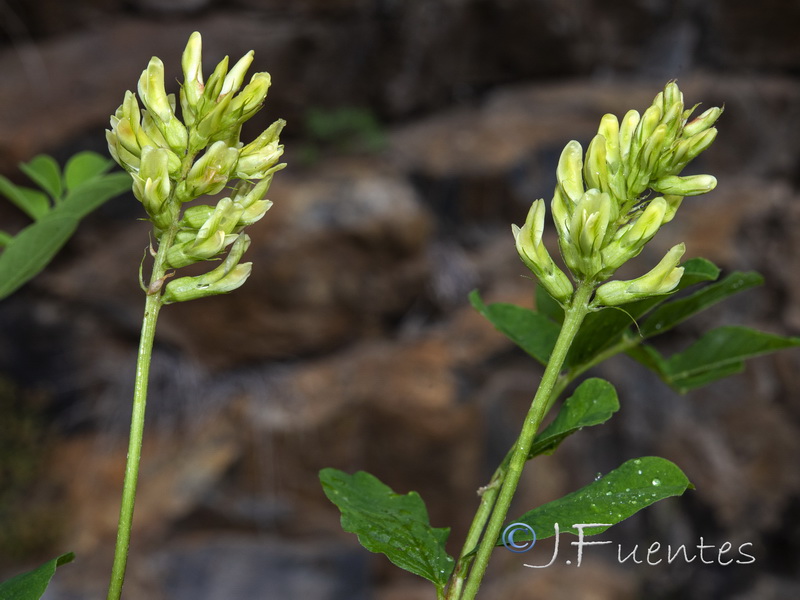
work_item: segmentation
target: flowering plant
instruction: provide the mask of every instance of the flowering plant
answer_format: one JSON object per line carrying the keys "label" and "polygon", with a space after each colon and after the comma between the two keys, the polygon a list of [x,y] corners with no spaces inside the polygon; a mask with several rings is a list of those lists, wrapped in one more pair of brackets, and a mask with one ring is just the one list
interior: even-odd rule
{"label": "flowering plant", "polygon": [[[495,546],[504,545],[515,552],[522,544],[559,534],[559,523],[575,524],[563,530],[582,537],[598,534],[656,501],[682,494],[692,485],[677,465],[658,457],[635,458],[583,488],[523,514],[504,528],[506,517],[526,463],[537,455],[552,453],[565,438],[581,429],[607,421],[620,408],[616,392],[610,382],[594,378],[584,380],[562,404],[554,420],[540,432],[541,424],[568,386],[589,369],[615,354],[628,353],[681,393],[741,370],[745,358],[800,344],[800,338],[786,338],[739,327],[724,327],[710,331],[689,348],[666,359],[645,342],[699,312],[762,281],[757,273],[733,273],[718,282],[719,269],[703,258],[680,262],[686,248],[682,242],[673,246],[652,270],[632,280],[611,279],[622,265],[639,254],[665,223],[672,221],[684,197],[707,193],[717,185],[711,175],[680,176],[685,166],[713,143],[722,109],[714,106],[693,119],[676,82],[669,82],[642,114],[632,109],[622,119],[606,114],[585,152],[577,141],[568,142],[561,155],[556,172],[557,183],[550,206],[565,270],[559,267],[543,243],[546,207],[543,199],[533,202],[523,227],[512,226],[517,253],[537,279],[537,312],[509,304],[485,305],[476,291],[471,294],[472,305],[498,329],[546,367],[520,433],[488,484],[478,489],[479,505],[461,551],[455,560],[444,549],[450,530],[431,527],[424,503],[415,492],[401,497],[368,473],[347,474],[330,468],[319,474],[326,494],[340,509],[343,529],[356,533],[368,550],[384,553],[393,563],[433,582],[438,599],[474,600]],[[705,283],[704,287],[679,297],[674,293]]]}

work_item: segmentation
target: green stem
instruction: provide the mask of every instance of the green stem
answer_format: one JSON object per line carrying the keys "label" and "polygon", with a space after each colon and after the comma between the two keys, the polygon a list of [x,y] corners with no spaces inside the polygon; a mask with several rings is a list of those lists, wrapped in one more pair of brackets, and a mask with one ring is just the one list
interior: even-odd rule
{"label": "green stem", "polygon": [[492,552],[500,535],[502,527],[528,457],[536,434],[546,413],[552,393],[568,351],[589,309],[588,303],[594,288],[593,282],[588,281],[579,285],[566,312],[562,327],[549,361],[526,418],[520,435],[514,447],[500,492],[483,536],[462,596],[462,600],[474,600],[482,581]]}
{"label": "green stem", "polygon": [[177,230],[177,224],[163,233],[155,259],[148,295],[147,293],[138,353],[129,442],[117,536],[112,573],[107,600],[119,600],[122,592],[128,556],[143,436],[148,382],[153,345],[158,315],[162,305],[160,290],[166,271],[166,252],[173,243]]}
{"label": "green stem", "polygon": [[459,600],[474,556],[470,554],[479,544],[482,533],[494,507],[498,495],[505,477],[506,470],[514,449],[511,449],[493,475],[489,483],[480,491],[480,503],[472,522],[451,579],[450,585],[447,592],[446,600]]}
{"label": "green stem", "polygon": [[644,340],[639,336],[635,336],[625,335],[616,343],[594,356],[590,361],[576,366],[560,376],[557,381],[547,407],[548,412],[556,400],[571,382],[590,369],[616,355],[624,352],[640,344]]}
{"label": "green stem", "polygon": [[[472,522],[460,554],[458,562],[451,577],[451,581],[446,600],[460,600],[464,585],[474,556],[473,552],[480,542],[481,535],[490,516],[503,483],[514,449],[513,445],[486,486],[482,490],[480,494],[481,500]],[[566,374],[560,376],[551,394],[548,404],[548,410],[570,381]]]}

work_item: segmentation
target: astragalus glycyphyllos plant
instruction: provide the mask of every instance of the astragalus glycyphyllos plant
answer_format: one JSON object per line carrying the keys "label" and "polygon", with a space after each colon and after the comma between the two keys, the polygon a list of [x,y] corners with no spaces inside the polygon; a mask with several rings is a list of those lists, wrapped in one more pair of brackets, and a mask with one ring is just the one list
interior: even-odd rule
{"label": "astragalus glycyphyllos plant", "polygon": [[[347,474],[330,468],[319,474],[327,497],[340,508],[343,529],[356,534],[368,550],[384,553],[395,564],[433,582],[438,599],[474,600],[495,546],[504,545],[516,551],[521,543],[557,535],[560,530],[583,536],[598,534],[656,501],[683,493],[692,484],[676,465],[659,457],[634,458],[582,489],[523,514],[504,529],[504,523],[526,462],[539,454],[551,454],[566,437],[584,427],[606,422],[620,406],[613,385],[601,379],[585,379],[561,405],[556,418],[540,432],[541,423],[569,385],[588,370],[613,355],[626,353],[654,371],[680,393],[742,370],[746,358],[800,344],[800,338],[786,338],[739,327],[722,327],[710,331],[684,351],[665,358],[645,342],[717,302],[763,282],[757,273],[733,273],[718,282],[719,269],[702,258],[681,263],[685,245],[676,243],[650,271],[632,280],[611,279],[621,266],[641,253],[644,246],[674,217],[684,197],[700,195],[715,188],[717,179],[709,175],[680,176],[685,166],[713,143],[722,108],[712,107],[694,118],[675,82],[669,82],[642,114],[632,109],[621,119],[607,113],[585,152],[577,141],[568,142],[561,155],[556,172],[557,183],[550,206],[565,270],[559,267],[543,243],[546,207],[543,199],[533,202],[523,227],[512,226],[517,253],[537,279],[537,311],[506,304],[485,305],[475,291],[471,296],[472,305],[501,331],[546,367],[518,437],[488,484],[480,488],[478,508],[457,561],[445,551],[449,529],[431,527],[424,503],[415,492],[400,496],[368,473]],[[679,297],[674,293],[700,284],[705,286]]]}
{"label": "astragalus glycyphyllos plant", "polygon": [[[251,241],[243,229],[262,218],[272,203],[264,198],[275,172],[286,166],[278,161],[284,151],[278,139],[285,122],[278,120],[247,145],[240,141],[241,126],[261,109],[270,86],[269,73],[257,72],[243,88],[244,78],[253,60],[252,50],[229,69],[226,56],[205,82],[202,71],[200,33],[192,33],[182,58],[184,80],[179,91],[180,119],[175,95],[165,93],[163,61],[154,56],[138,81],[138,98],[129,90],[111,120],[111,130],[107,132],[109,152],[133,178],[133,193],[142,204],[153,226],[152,235],[156,242],[149,282],[141,281],[146,298],[136,375],[131,431],[114,563],[108,599],[120,599],[127,559],[142,440],[148,376],[157,317],[162,306],[230,292],[241,286],[251,273],[252,263],[240,262]],[[204,274],[176,277],[181,268],[203,261],[214,261],[224,252],[228,253]],[[213,203],[187,204],[201,197],[223,193],[227,195]]]}
{"label": "astragalus glycyphyllos plant", "polygon": [[[230,68],[226,55],[206,81],[202,74],[200,33],[192,33],[182,56],[183,80],[179,94],[180,118],[175,94],[166,93],[162,60],[153,56],[138,82],[138,98],[131,90],[125,93],[123,103],[111,117],[111,129],[106,132],[110,155],[128,174],[103,175],[111,163],[95,155],[80,155],[67,164],[63,178],[53,160],[43,156],[26,166],[26,172],[53,198],[54,208],[39,191],[16,187],[0,177],[0,191],[37,221],[15,238],[0,231],[0,246],[8,246],[0,258],[0,269],[13,275],[13,281],[0,282],[1,296],[11,292],[41,269],[72,232],[79,219],[110,196],[121,192],[120,176],[130,184],[153,226],[149,248],[153,261],[148,282],[143,279],[144,259],[138,276],[146,298],[137,362],[129,444],[116,544],[108,600],[120,600],[129,547],[143,435],[148,378],[158,314],[164,305],[231,292],[245,283],[253,264],[241,260],[251,241],[244,229],[262,218],[272,204],[265,197],[275,172],[287,166],[278,162],[284,150],[278,139],[285,122],[279,119],[247,145],[240,141],[241,126],[262,108],[271,82],[269,73],[258,72],[242,87],[254,55],[251,50]],[[69,552],[0,585],[0,599],[35,600],[42,596],[57,567],[75,558]],[[181,268],[206,261],[216,261],[204,274],[176,277]],[[193,201],[225,191],[225,196],[210,203]]]}

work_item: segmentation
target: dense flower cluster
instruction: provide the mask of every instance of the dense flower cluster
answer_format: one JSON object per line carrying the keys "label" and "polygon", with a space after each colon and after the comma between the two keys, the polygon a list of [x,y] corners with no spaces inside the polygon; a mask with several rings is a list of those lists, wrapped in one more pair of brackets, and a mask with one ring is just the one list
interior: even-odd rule
{"label": "dense flower cluster", "polygon": [[[155,236],[160,242],[169,230],[165,267],[176,269],[201,261],[213,259],[229,247],[228,255],[218,267],[203,275],[175,279],[166,285],[163,297],[164,304],[232,291],[241,286],[250,274],[252,264],[239,262],[250,241],[243,228],[261,219],[272,204],[264,198],[275,172],[286,165],[278,162],[284,150],[278,139],[285,122],[278,120],[246,146],[239,139],[242,125],[262,107],[270,85],[269,73],[255,73],[243,88],[245,75],[253,59],[253,52],[246,53],[229,71],[226,56],[204,83],[201,65],[201,35],[195,31],[190,38],[182,57],[184,81],[180,91],[181,121],[176,114],[177,106],[175,95],[165,93],[163,61],[154,56],[138,81],[138,93],[143,109],[133,92],[126,92],[123,102],[111,118],[111,130],[106,131],[110,154],[133,178],[133,194],[142,204],[154,225]],[[194,205],[182,211],[184,204],[202,196],[220,194],[232,179],[240,180],[229,195],[213,205]]]}
{"label": "dense flower cluster", "polygon": [[[685,109],[682,95],[676,83],[670,82],[642,115],[632,109],[620,120],[610,113],[603,117],[597,134],[590,143],[585,153],[577,141],[570,141],[562,152],[557,169],[557,184],[551,204],[561,255],[576,282],[588,281],[599,284],[609,279],[621,265],[637,255],[662,226],[673,218],[684,197],[708,192],[716,187],[716,179],[709,175],[679,176],[688,163],[711,145],[717,134],[714,124],[723,110],[714,106],[689,122],[694,108]],[[518,252],[523,261],[553,297],[564,304],[573,295],[573,282],[555,263],[542,242],[545,211],[544,200],[538,200],[533,203],[523,228],[513,227]],[[680,281],[683,271],[678,265],[685,248],[680,243],[672,248],[653,270],[638,279],[627,281],[612,281],[598,286],[593,305],[612,306],[672,291]]]}

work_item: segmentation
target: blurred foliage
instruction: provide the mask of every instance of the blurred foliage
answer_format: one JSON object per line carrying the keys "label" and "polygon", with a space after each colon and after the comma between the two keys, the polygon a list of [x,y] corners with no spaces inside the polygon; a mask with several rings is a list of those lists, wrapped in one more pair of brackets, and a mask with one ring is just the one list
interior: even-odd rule
{"label": "blurred foliage", "polygon": [[379,152],[387,146],[386,132],[375,114],[370,109],[350,106],[329,109],[312,108],[307,111],[304,118],[305,143],[301,145],[301,160],[308,165],[315,162],[325,153],[345,154],[366,154]]}

